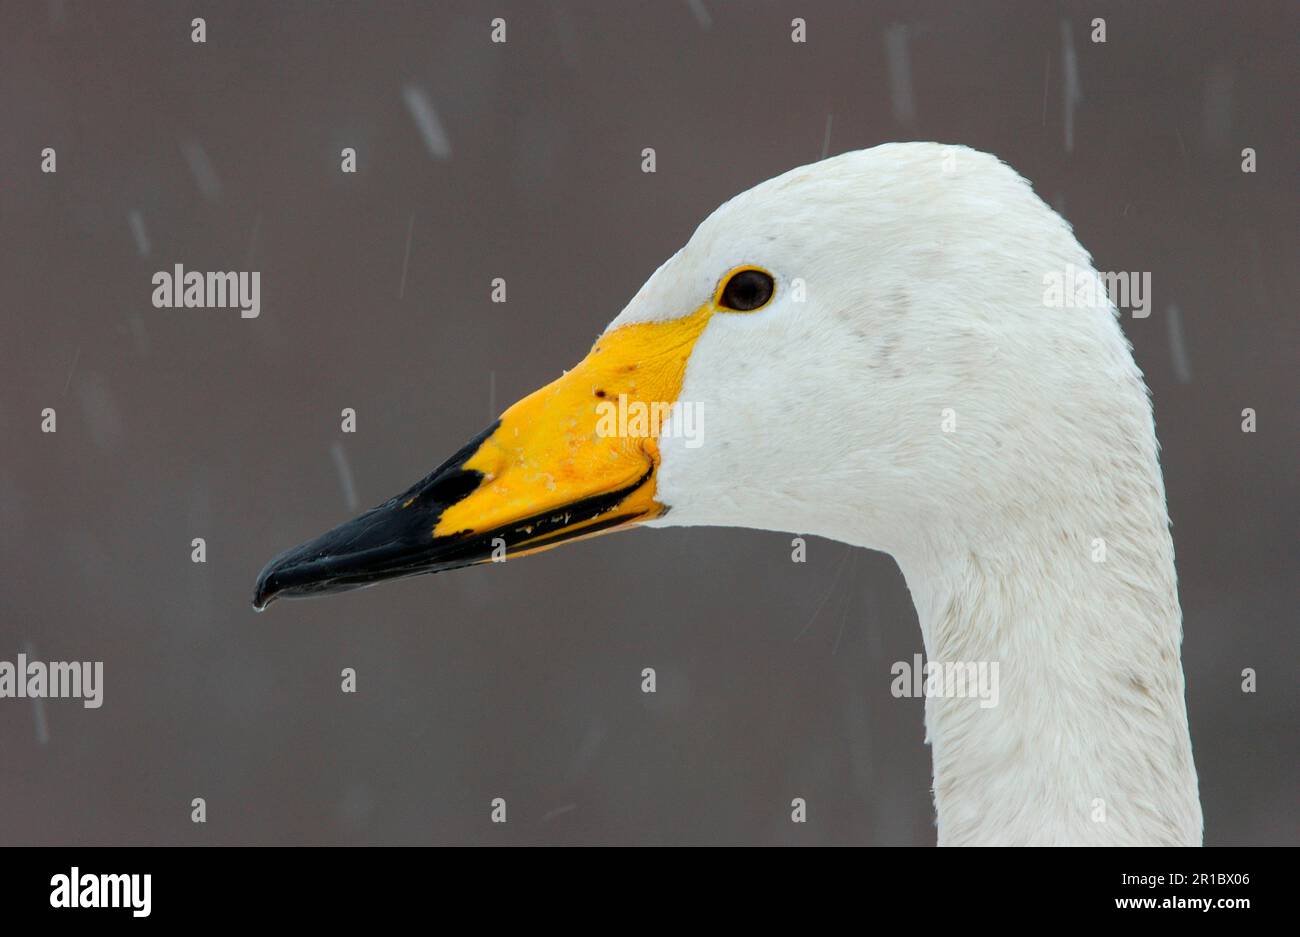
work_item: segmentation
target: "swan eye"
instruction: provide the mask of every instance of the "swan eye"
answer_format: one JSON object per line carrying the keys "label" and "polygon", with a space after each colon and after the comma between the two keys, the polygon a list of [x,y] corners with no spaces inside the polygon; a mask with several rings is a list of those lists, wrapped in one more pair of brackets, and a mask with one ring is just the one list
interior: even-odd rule
{"label": "swan eye", "polygon": [[775,285],[771,276],[763,271],[750,268],[734,273],[728,280],[722,290],[719,302],[722,307],[735,311],[747,312],[756,310],[767,304],[772,297]]}

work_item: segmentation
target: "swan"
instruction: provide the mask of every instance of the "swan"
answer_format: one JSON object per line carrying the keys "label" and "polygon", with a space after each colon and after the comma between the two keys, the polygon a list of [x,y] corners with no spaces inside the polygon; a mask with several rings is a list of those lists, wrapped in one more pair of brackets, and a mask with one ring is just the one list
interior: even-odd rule
{"label": "swan", "polygon": [[[1202,819],[1187,720],[1174,557],[1148,390],[1104,290],[1099,303],[1061,308],[1045,302],[1044,282],[1056,270],[1096,271],[1071,229],[1015,171],[990,154],[934,143],[895,143],[844,154],[786,172],[732,198],[703,221],[685,246],[659,267],[572,370],[514,405],[446,462],[402,494],[271,561],[257,579],[253,604],[260,610],[277,597],[305,597],[536,552],[570,540],[632,527],[720,525],[812,534],[891,554],[906,577],[929,661],[995,663],[1000,669],[998,704],[934,693],[925,699],[926,739],[930,746],[939,844],[1201,844]],[[692,412],[696,432],[681,432]]]}

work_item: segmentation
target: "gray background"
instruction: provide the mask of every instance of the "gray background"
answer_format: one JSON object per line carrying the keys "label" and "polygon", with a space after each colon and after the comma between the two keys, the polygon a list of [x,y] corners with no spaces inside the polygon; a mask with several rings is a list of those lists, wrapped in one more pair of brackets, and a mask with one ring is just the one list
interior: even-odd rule
{"label": "gray background", "polygon": [[[5,3],[0,10],[0,440],[0,660],[30,645],[40,658],[105,661],[105,706],[0,699],[0,843],[933,843],[921,701],[892,699],[888,666],[921,650],[905,584],[891,558],[812,539],[806,565],[791,564],[789,536],[738,530],[637,531],[507,563],[252,613],[250,591],[265,560],[350,515],[331,446],[341,443],[362,508],[391,496],[442,460],[507,404],[571,366],[643,281],[722,199],[822,153],[831,113],[830,153],[901,139],[954,141],[1000,154],[1068,217],[1102,269],[1152,271],[1154,314],[1124,323],[1153,391],[1178,555],[1190,717],[1210,843],[1296,843],[1295,577],[1296,7],[1294,3],[991,4],[655,3],[486,4]],[[154,310],[149,277],[179,261],[192,269],[262,271],[262,317],[245,322],[235,310]],[[451,158],[431,159],[401,98],[408,82],[425,89],[450,139]],[[892,23],[906,25],[913,115],[891,86],[885,36]],[[1071,22],[1079,87],[1073,152],[1066,151],[1062,20]],[[197,142],[220,185],[205,196],[182,151]],[[510,823],[487,822],[492,797],[508,798]],[[341,147],[358,148],[360,173],[339,173]],[[489,44],[489,19],[508,19],[508,44]],[[359,694],[339,693],[342,667],[359,670]],[[789,823],[791,797],[808,799],[809,823]],[[808,45],[789,42],[791,17],[808,19]],[[189,20],[207,16],[208,44],[191,44]],[[1092,16],[1107,17],[1108,43],[1087,40]],[[638,691],[644,666],[658,668],[658,695]],[[43,146],[57,147],[57,175],[38,172]],[[341,408],[358,410],[359,433],[339,433]],[[1259,669],[1259,693],[1240,692],[1241,668]],[[207,825],[188,822],[193,796],[207,798]],[[488,302],[494,276],[509,281],[507,305]],[[1241,147],[1257,148],[1259,173],[1240,172]],[[39,433],[39,412],[57,408],[58,434]],[[143,257],[127,218],[142,218],[150,249]],[[1241,408],[1258,409],[1259,433],[1240,432]],[[658,149],[658,174],[640,172],[642,147]],[[194,536],[207,538],[208,564],[189,561]]]}

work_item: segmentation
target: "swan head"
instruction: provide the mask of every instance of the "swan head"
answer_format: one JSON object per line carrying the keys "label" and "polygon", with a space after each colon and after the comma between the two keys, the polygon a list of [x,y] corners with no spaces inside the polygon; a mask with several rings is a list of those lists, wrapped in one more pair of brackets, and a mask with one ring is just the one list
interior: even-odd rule
{"label": "swan head", "polygon": [[740,526],[820,535],[898,553],[939,528],[979,524],[983,513],[1010,505],[1037,486],[1050,486],[1063,458],[1088,458],[1073,414],[1106,404],[1106,387],[1136,374],[1108,303],[1093,309],[1051,309],[1044,304],[1044,275],[1091,264],[1064,221],[1035,196],[1026,181],[995,158],[964,148],[917,142],[853,152],[785,173],[731,199],[709,215],[686,244],[651,276],[576,367],[505,411],[499,420],[406,492],[271,561],[258,579],[254,604],[356,588],[387,579],[511,558],[575,539],[643,524]]}

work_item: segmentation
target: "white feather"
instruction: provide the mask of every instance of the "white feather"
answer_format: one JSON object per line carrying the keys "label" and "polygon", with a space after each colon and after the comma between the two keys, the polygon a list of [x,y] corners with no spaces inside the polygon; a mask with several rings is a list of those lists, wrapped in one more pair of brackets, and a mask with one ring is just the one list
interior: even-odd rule
{"label": "white feather", "polygon": [[[657,492],[670,511],[657,525],[726,525],[814,534],[888,552],[898,560],[913,596],[928,657],[933,661],[998,661],[1001,678],[999,705],[982,709],[974,699],[926,700],[940,843],[1109,843],[1200,844],[1202,822],[1188,732],[1180,658],[1181,624],[1164,492],[1148,393],[1111,307],[1053,309],[1044,305],[1044,275],[1092,265],[1067,223],[1037,197],[1026,181],[991,155],[928,143],[909,143],[854,152],[785,173],[730,200],[703,222],[687,245],[658,270],[611,326],[687,315],[709,300],[723,274],[739,264],[761,265],[777,278],[776,300],[757,314],[715,314],[691,353],[680,400],[704,410],[702,445],[694,448],[665,428]],[[1105,562],[1093,558],[1097,538],[1105,541]]]}

